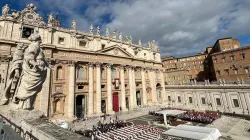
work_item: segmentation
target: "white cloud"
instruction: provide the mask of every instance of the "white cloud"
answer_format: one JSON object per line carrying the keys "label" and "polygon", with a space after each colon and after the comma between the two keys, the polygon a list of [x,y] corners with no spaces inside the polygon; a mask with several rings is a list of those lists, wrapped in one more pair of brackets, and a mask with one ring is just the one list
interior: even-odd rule
{"label": "white cloud", "polygon": [[[142,39],[143,43],[147,44],[148,41],[155,40],[160,47],[162,56],[167,55],[182,55],[193,54],[206,49],[204,48],[213,45],[216,40],[221,37],[236,36],[246,34],[250,32],[249,24],[250,20],[249,16],[250,14],[250,0],[191,0],[192,1],[184,0],[122,0],[118,1],[110,0],[95,0],[91,1],[85,0],[54,0],[53,2],[49,0],[38,1],[38,8],[48,9],[51,11],[57,11],[67,17],[66,23],[69,27],[71,22],[74,18],[77,22],[77,28],[83,30],[89,30],[89,26],[92,22],[95,25],[100,25],[103,31],[106,27],[115,28],[122,32],[124,36],[127,35],[133,37],[133,42],[136,43],[138,39]],[[107,14],[111,15],[110,19],[103,19]],[[105,23],[104,21],[109,21],[109,23]]]}

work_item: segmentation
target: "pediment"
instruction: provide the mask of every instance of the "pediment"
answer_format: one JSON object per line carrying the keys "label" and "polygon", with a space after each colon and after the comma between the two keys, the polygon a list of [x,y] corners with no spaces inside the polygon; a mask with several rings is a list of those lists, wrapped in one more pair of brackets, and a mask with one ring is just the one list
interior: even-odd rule
{"label": "pediment", "polygon": [[134,56],[122,48],[118,45],[113,45],[115,46],[111,46],[106,48],[102,50],[96,51],[99,53],[101,53],[111,55],[125,57],[132,57]]}

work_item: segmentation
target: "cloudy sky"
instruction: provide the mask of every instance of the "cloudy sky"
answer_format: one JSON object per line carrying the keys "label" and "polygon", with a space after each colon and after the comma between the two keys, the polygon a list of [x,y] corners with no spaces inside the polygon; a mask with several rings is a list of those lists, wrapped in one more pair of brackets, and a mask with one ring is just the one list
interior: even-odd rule
{"label": "cloudy sky", "polygon": [[205,47],[212,46],[218,38],[229,37],[233,37],[239,39],[241,42],[241,46],[250,45],[250,0],[19,0],[1,0],[0,5],[1,7],[7,3],[10,4],[10,9],[22,10],[29,3],[34,3],[38,10],[39,14],[45,17],[50,13],[56,14],[58,11],[63,27],[69,28],[73,19],[77,21],[77,30],[88,31],[90,24],[101,27],[103,33],[106,27],[108,27],[112,30],[115,28],[122,32],[123,36],[133,36],[133,43],[137,43],[140,38],[145,46],[148,41],[155,40],[160,48],[162,57],[170,55],[178,57],[190,55],[203,51]]}

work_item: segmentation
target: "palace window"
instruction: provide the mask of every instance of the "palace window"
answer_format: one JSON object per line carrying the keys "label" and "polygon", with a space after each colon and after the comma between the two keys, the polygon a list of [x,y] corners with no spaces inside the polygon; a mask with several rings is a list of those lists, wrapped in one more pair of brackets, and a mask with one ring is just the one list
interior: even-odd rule
{"label": "palace window", "polygon": [[231,61],[235,60],[235,56],[233,55],[230,56]]}
{"label": "palace window", "polygon": [[243,52],[241,55],[242,59],[245,59],[245,54]]}
{"label": "palace window", "polygon": [[205,98],[203,96],[201,99],[202,104],[206,104]]}
{"label": "palace window", "polygon": [[82,47],[86,47],[86,43],[87,45],[86,41],[79,41],[79,46]]}
{"label": "palace window", "polygon": [[225,71],[227,74],[228,76],[229,74],[229,70],[227,68]]}
{"label": "palace window", "polygon": [[237,99],[233,99],[234,107],[239,107],[239,103]]}
{"label": "palace window", "polygon": [[168,96],[168,101],[171,101],[171,96]]}
{"label": "palace window", "polygon": [[63,79],[63,71],[61,66],[58,66],[56,72],[56,79]]}
{"label": "palace window", "polygon": [[27,27],[23,27],[22,32],[22,38],[28,38],[33,32],[34,34],[34,28]]}
{"label": "palace window", "polygon": [[238,69],[236,69],[234,70],[235,74],[238,74]]}
{"label": "palace window", "polygon": [[189,103],[193,103],[192,98],[193,97],[189,97]]}
{"label": "palace window", "polygon": [[214,62],[215,64],[218,63],[217,59],[214,59]]}
{"label": "palace window", "polygon": [[181,98],[182,97],[178,96],[178,102],[181,102]]}
{"label": "palace window", "polygon": [[203,69],[203,65],[200,65],[200,69]]}
{"label": "palace window", "polygon": [[218,77],[219,76],[221,76],[221,74],[219,70],[217,72]]}
{"label": "palace window", "polygon": [[223,57],[222,60],[223,63],[227,62],[226,61],[225,57]]}
{"label": "palace window", "polygon": [[216,98],[216,102],[218,106],[221,106],[221,103],[220,98]]}
{"label": "palace window", "polygon": [[194,65],[194,69],[196,69],[196,65]]}
{"label": "palace window", "polygon": [[247,66],[245,69],[245,73],[249,73],[249,68]]}
{"label": "palace window", "polygon": [[64,38],[63,37],[59,37],[58,40],[58,44],[64,45]]}

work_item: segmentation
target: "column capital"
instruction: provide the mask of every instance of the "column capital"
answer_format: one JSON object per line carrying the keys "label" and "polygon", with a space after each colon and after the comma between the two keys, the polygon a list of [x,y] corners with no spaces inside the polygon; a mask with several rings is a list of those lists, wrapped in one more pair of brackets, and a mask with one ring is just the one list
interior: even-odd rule
{"label": "column capital", "polygon": [[93,67],[94,65],[94,63],[92,62],[90,62],[86,64],[88,68],[89,67]]}
{"label": "column capital", "polygon": [[108,63],[104,65],[106,66],[104,67],[110,68],[114,65],[110,63]]}
{"label": "column capital", "polygon": [[68,61],[66,62],[68,66],[75,66],[76,62],[77,61],[70,60],[72,61]]}
{"label": "column capital", "polygon": [[102,63],[100,62],[96,62],[95,65],[97,67],[101,67]]}

